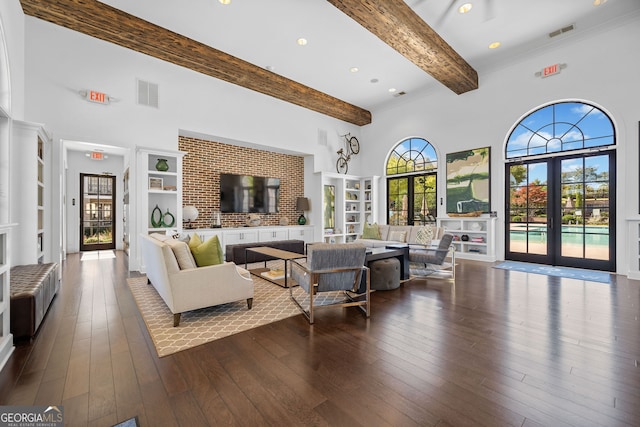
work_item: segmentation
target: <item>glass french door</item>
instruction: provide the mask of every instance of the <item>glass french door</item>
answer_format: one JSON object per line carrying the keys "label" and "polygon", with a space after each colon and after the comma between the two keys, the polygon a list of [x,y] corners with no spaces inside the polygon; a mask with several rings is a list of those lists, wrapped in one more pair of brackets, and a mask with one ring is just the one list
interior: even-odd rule
{"label": "glass french door", "polygon": [[532,160],[517,164],[507,164],[507,182],[506,250],[505,259],[610,271],[615,271],[615,161],[614,151],[590,154]]}
{"label": "glass french door", "polygon": [[436,203],[437,197],[436,190],[437,186],[436,173],[392,178],[388,178],[387,183],[388,205],[388,214],[387,223],[391,225],[416,225],[430,223],[435,221]]}
{"label": "glass french door", "polygon": [[80,174],[82,208],[80,218],[80,250],[85,251],[115,249],[115,243],[114,239],[115,231],[115,217],[114,213],[115,201],[115,176],[104,175]]}

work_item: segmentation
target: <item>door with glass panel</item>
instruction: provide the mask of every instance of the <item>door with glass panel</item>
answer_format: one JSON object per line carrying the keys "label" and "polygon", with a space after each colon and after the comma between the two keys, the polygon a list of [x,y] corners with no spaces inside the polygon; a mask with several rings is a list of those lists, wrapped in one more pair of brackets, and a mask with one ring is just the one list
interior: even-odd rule
{"label": "door with glass panel", "polygon": [[436,174],[425,174],[393,178],[389,178],[387,182],[388,206],[388,212],[387,223],[391,225],[417,225],[431,223],[435,221],[436,204]]}
{"label": "door with glass panel", "polygon": [[85,251],[115,249],[115,243],[114,239],[115,231],[115,176],[104,175],[80,174],[81,200],[80,225],[80,250]]}
{"label": "door with glass panel", "polygon": [[508,186],[507,191],[507,232],[506,259],[536,262],[546,264],[615,271],[615,193],[613,189],[615,180],[614,151],[583,155],[566,156],[507,165]]}

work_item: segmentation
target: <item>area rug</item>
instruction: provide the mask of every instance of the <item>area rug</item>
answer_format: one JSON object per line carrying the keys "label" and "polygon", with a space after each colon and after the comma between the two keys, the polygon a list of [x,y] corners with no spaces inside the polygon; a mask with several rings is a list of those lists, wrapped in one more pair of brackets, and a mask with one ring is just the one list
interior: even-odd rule
{"label": "area rug", "polygon": [[607,284],[611,282],[611,274],[606,272],[573,268],[537,264],[512,261],[506,261],[494,266],[496,268],[529,273],[539,274],[558,277],[571,278],[579,280],[598,282]]}
{"label": "area rug", "polygon": [[[251,311],[247,307],[246,300],[206,308],[182,313],[179,327],[173,327],[173,315],[153,286],[147,284],[146,276],[126,279],[154,343],[158,356],[162,357],[218,339],[300,314],[300,309],[291,301],[289,290],[269,282],[259,277],[252,276],[254,283],[254,297]],[[317,305],[328,304],[342,298],[338,293],[323,293],[315,299]],[[300,287],[293,287],[294,296],[305,306],[308,306],[308,296]]]}
{"label": "area rug", "polygon": [[173,315],[153,286],[147,284],[147,277],[127,278],[128,283],[155,345],[159,358],[218,339],[302,313],[291,301],[288,290],[254,276],[254,296],[252,309],[248,310],[245,300],[182,313],[179,327],[173,327]]}

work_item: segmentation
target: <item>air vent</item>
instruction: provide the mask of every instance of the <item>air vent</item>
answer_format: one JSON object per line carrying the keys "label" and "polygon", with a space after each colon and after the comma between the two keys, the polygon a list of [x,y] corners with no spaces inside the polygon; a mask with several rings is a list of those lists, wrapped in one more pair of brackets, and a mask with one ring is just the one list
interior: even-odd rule
{"label": "air vent", "polygon": [[150,107],[158,108],[159,102],[158,89],[158,85],[154,83],[147,82],[142,80],[137,80],[137,89],[138,97],[137,95],[138,104],[141,105],[152,106]]}
{"label": "air vent", "polygon": [[401,91],[401,92],[394,93],[393,96],[395,97],[399,97],[407,94],[406,93],[405,91]]}
{"label": "air vent", "polygon": [[550,33],[549,32],[549,37],[552,38],[560,35],[573,30],[575,29],[574,23],[570,25],[557,30]]}
{"label": "air vent", "polygon": [[318,129],[318,145],[323,146],[328,146],[327,134],[327,130],[323,129]]}

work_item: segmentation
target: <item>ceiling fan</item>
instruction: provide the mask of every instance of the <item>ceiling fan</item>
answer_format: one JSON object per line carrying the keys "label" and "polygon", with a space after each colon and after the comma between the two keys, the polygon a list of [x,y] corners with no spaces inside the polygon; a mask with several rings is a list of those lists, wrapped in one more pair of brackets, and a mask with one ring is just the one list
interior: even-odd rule
{"label": "ceiling fan", "polygon": [[[484,22],[494,18],[494,0],[449,0],[449,3],[446,9],[436,21],[435,26],[436,28],[441,26],[441,25],[454,10],[458,10],[464,7],[468,7],[468,11],[472,7],[466,5],[472,5],[475,3],[483,3],[484,15]],[[417,0],[413,5],[414,8],[426,0]]]}

